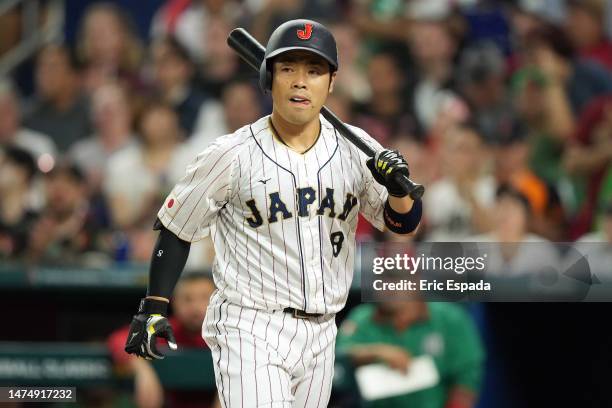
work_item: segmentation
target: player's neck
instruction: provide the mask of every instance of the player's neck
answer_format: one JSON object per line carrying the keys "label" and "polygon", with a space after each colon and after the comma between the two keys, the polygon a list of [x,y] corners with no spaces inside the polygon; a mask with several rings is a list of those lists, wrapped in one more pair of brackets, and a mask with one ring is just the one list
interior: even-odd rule
{"label": "player's neck", "polygon": [[289,122],[284,119],[277,112],[273,111],[270,119],[273,129],[280,141],[293,150],[301,153],[310,149],[316,142],[320,132],[320,122],[318,116],[315,119],[308,123],[303,125],[296,125]]}

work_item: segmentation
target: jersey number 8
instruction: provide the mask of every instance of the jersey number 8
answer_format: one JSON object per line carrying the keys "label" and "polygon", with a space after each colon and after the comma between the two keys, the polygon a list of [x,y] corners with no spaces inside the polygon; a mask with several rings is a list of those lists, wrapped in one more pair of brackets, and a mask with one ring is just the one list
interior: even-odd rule
{"label": "jersey number 8", "polygon": [[339,232],[335,232],[330,235],[330,239],[332,246],[333,252],[333,256],[336,257],[338,256],[342,248],[342,245],[344,240],[344,236],[342,232],[338,231]]}

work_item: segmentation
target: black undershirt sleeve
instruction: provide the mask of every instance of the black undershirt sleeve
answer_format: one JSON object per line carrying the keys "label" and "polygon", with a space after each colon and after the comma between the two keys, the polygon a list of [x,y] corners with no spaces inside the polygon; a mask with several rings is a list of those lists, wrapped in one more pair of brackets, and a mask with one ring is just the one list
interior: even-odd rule
{"label": "black undershirt sleeve", "polygon": [[158,219],[153,229],[160,230],[152,256],[149,273],[149,284],[147,296],[158,296],[168,298],[171,296],[175,286],[185,266],[190,250],[190,242],[184,241],[180,239],[173,233],[164,227]]}

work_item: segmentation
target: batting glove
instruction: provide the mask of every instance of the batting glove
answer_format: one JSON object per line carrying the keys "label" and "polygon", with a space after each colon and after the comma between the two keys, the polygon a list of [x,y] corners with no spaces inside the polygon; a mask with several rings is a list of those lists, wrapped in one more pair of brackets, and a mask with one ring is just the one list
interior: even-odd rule
{"label": "batting glove", "polygon": [[398,183],[394,179],[396,174],[403,174],[407,177],[409,177],[409,170],[407,162],[399,152],[398,150],[383,150],[376,153],[376,155],[366,161],[366,165],[370,170],[375,180],[380,184],[386,187],[390,195],[396,197],[405,197],[407,194]]}
{"label": "batting glove", "polygon": [[157,338],[160,337],[166,339],[170,348],[173,350],[177,349],[176,341],[171,326],[166,318],[168,303],[163,301],[145,298],[141,300],[140,306],[138,312],[133,318],[126,341],[125,350],[128,354],[133,354],[148,360],[157,359],[163,359],[164,355],[157,350]]}

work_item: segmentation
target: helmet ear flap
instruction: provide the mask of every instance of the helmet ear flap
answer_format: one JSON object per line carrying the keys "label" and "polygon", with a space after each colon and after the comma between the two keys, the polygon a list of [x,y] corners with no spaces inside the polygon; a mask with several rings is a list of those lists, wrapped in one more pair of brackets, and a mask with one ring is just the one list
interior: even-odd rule
{"label": "helmet ear flap", "polygon": [[270,93],[272,86],[272,74],[271,69],[268,68],[268,63],[267,59],[264,59],[260,67],[259,78],[259,83],[260,87],[264,93]]}

